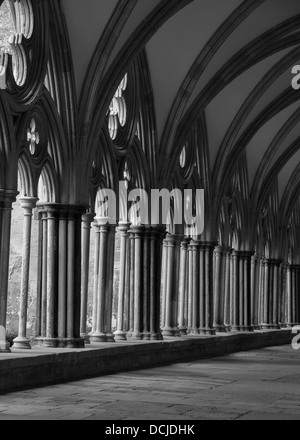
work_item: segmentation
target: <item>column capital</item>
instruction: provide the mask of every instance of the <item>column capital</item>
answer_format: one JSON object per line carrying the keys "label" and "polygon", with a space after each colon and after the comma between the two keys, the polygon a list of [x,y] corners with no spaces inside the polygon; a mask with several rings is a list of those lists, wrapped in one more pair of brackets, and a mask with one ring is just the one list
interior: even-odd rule
{"label": "column capital", "polygon": [[116,219],[109,217],[95,217],[95,222],[96,222],[101,226],[116,226]]}
{"label": "column capital", "polygon": [[189,244],[188,246],[190,251],[196,251],[200,249],[201,243],[199,240],[196,240],[192,239]]}
{"label": "column capital", "polygon": [[59,218],[59,216],[64,216],[67,218],[81,219],[83,214],[87,212],[87,207],[82,205],[69,205],[57,203],[37,203],[37,207],[41,213],[42,212],[51,213]]}
{"label": "column capital", "polygon": [[19,194],[19,192],[14,190],[8,190],[0,189],[0,204],[3,204],[3,207],[6,208],[11,208],[12,204],[16,202],[17,197]]}
{"label": "column capital", "polygon": [[133,236],[131,237],[134,239],[140,239],[142,238],[145,231],[145,227],[143,226],[132,226],[131,225],[130,232]]}
{"label": "column capital", "polygon": [[96,214],[94,213],[86,213],[82,215],[82,221],[88,223],[92,223],[94,219]]}
{"label": "column capital", "polygon": [[231,254],[232,250],[233,249],[228,246],[225,246],[219,245],[215,247],[214,252],[218,255],[223,256],[227,256],[225,255]]}
{"label": "column capital", "polygon": [[20,197],[19,200],[20,203],[22,208],[25,209],[31,210],[31,211],[35,208],[38,201],[38,198],[32,197]]}
{"label": "column capital", "polygon": [[216,247],[217,245],[218,247],[219,243],[215,241],[200,241],[200,244],[201,248],[205,248],[205,250],[206,250],[209,251],[207,250],[213,251]]}
{"label": "column capital", "polygon": [[291,270],[298,271],[300,271],[300,265],[292,264],[290,264],[288,268]]}

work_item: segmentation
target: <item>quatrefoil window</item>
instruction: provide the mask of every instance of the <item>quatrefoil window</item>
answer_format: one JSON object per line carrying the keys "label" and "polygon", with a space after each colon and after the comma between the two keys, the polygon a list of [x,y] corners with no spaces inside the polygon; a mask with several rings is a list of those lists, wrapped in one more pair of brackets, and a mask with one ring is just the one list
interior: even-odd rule
{"label": "quatrefoil window", "polygon": [[31,154],[34,155],[36,152],[36,147],[39,145],[40,141],[40,135],[38,131],[37,132],[36,122],[33,118],[30,123],[30,127],[27,132],[27,140],[29,144],[29,149]]}
{"label": "quatrefoil window", "polygon": [[127,88],[128,78],[127,74],[126,74],[119,86],[117,90],[109,107],[109,112],[108,110],[109,115],[108,126],[111,139],[115,140],[117,136],[119,127],[124,127],[126,123],[127,119],[127,107],[125,99],[123,94]]}

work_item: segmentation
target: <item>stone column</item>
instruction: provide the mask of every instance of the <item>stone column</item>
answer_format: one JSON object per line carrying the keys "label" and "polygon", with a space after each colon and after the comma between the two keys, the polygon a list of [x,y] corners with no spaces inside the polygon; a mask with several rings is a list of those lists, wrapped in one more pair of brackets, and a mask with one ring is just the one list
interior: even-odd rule
{"label": "stone column", "polygon": [[0,240],[0,336],[0,353],[10,353],[9,343],[6,340],[6,330],[7,310],[8,288],[9,267],[10,247],[11,223],[12,203],[16,201],[17,192],[0,190],[0,233],[1,231]]}
{"label": "stone column", "polygon": [[214,249],[217,243],[211,242],[205,242],[200,244],[200,314],[202,314],[202,318],[200,318],[200,324],[199,333],[205,335],[215,335],[216,331],[214,328],[214,287],[213,274],[214,268],[213,264],[214,258]]}
{"label": "stone column", "polygon": [[199,336],[200,320],[200,309],[199,286],[199,267],[200,269],[199,260],[199,256],[200,242],[196,240],[191,240],[188,249],[189,254],[190,270],[190,278],[189,293],[191,305],[190,316],[190,320],[189,324],[188,333],[194,336]]}
{"label": "stone column", "polygon": [[254,252],[240,252],[234,251],[232,256],[233,270],[233,279],[232,314],[233,321],[232,329],[235,331],[240,331],[249,332],[253,331],[253,327],[251,325],[252,316],[251,315],[251,267],[252,265],[251,260]]}
{"label": "stone column", "polygon": [[68,268],[67,264],[68,260],[67,256],[68,250],[68,217],[66,213],[61,213],[58,218],[58,232],[59,236],[58,247],[58,256],[59,260],[58,271],[58,277],[59,281],[58,286],[58,339],[64,340],[67,336],[67,314],[71,311],[67,311],[67,307],[68,299],[67,295],[68,277]]}
{"label": "stone column", "polygon": [[264,314],[263,316],[264,308],[264,296],[265,276],[265,259],[266,258],[262,257],[259,260],[259,267],[260,265],[259,272],[260,276],[259,285],[259,308],[258,315],[259,329],[262,329],[262,325],[264,321]]}
{"label": "stone column", "polygon": [[143,287],[142,310],[142,336],[143,340],[151,340],[150,325],[150,273],[151,269],[150,265],[151,255],[150,257],[151,247],[151,227],[147,226],[145,228],[143,240],[143,260],[142,271]]}
{"label": "stone column", "polygon": [[273,329],[280,329],[280,325],[281,307],[281,296],[282,274],[282,267],[281,269],[282,260],[274,260],[274,278],[273,299],[273,308],[272,323]]}
{"label": "stone column", "polygon": [[58,282],[57,267],[58,256],[57,253],[57,224],[56,211],[50,208],[47,212],[48,235],[47,240],[48,247],[47,250],[47,299],[46,322],[46,337],[43,342],[46,347],[54,348],[57,347],[57,330],[55,327],[55,311],[57,299]]}
{"label": "stone column", "polygon": [[126,266],[128,247],[128,231],[130,227],[130,223],[119,222],[120,242],[120,273],[119,284],[118,307],[118,313],[117,330],[115,333],[115,341],[127,341],[126,334],[124,330],[124,319],[125,305],[126,273]]}
{"label": "stone column", "polygon": [[21,284],[19,327],[18,337],[14,341],[13,349],[31,349],[30,341],[27,337],[27,317],[28,305],[29,283],[30,267],[31,245],[32,214],[37,202],[36,198],[25,197],[19,199],[21,206],[24,211],[23,232],[23,246],[22,261]]}
{"label": "stone column", "polygon": [[128,262],[129,266],[129,314],[127,338],[131,338],[133,334],[134,330],[134,324],[135,290],[135,242],[134,235],[130,229],[128,233],[129,239],[128,237],[129,243],[130,253]]}
{"label": "stone column", "polygon": [[92,323],[92,331],[89,336],[89,338],[92,334],[96,333],[97,327],[97,323],[98,289],[99,267],[99,260],[100,238],[100,225],[95,220],[94,225],[95,235],[95,239],[94,246],[95,244],[94,266],[94,275],[93,298],[93,307],[92,314],[93,312]]}
{"label": "stone column", "polygon": [[165,228],[158,226],[153,226],[151,229],[151,237],[150,260],[150,340],[161,340],[163,339],[161,331],[160,321],[161,313],[161,302],[160,298],[161,284],[162,251],[162,245],[163,237],[165,234]]}
{"label": "stone column", "polygon": [[239,281],[240,277],[239,264],[240,253],[234,250],[232,254],[232,276],[231,283],[232,289],[231,287],[232,292],[231,299],[231,326],[233,331],[240,331],[240,321],[239,316],[240,318],[239,307]]}
{"label": "stone column", "polygon": [[187,335],[187,307],[188,287],[188,250],[190,239],[185,238],[181,244],[180,260],[179,283],[179,329],[182,336]]}
{"label": "stone column", "polygon": [[90,257],[90,245],[91,225],[94,218],[95,214],[91,213],[87,213],[82,216],[82,277],[81,300],[81,323],[80,330],[81,336],[84,340],[86,344],[90,344],[89,337],[87,333],[87,315],[88,297],[89,279]]}
{"label": "stone column", "polygon": [[165,240],[163,241],[162,250],[162,261],[161,282],[161,328],[165,328],[166,307],[166,299],[167,277],[167,271],[168,251],[168,247]]}
{"label": "stone column", "polygon": [[265,259],[265,274],[263,297],[263,320],[262,327],[264,330],[273,329],[279,329],[279,295],[280,269],[281,261],[277,260]]}
{"label": "stone column", "polygon": [[95,309],[93,315],[94,315],[93,330],[90,336],[90,341],[93,343],[114,342],[114,338],[112,334],[111,326],[112,312],[112,300],[114,260],[114,250],[115,242],[114,238],[115,232],[115,226],[108,224],[112,222],[109,218],[97,218],[96,221],[99,227],[99,237],[97,240],[98,247],[96,247],[96,253],[98,251],[96,258],[95,264],[98,263],[98,268],[95,268],[96,295],[94,297],[94,305]]}
{"label": "stone column", "polygon": [[112,326],[113,300],[114,288],[114,272],[115,250],[115,243],[116,225],[110,224],[109,228],[108,237],[108,251],[107,258],[108,262],[107,271],[106,297],[105,310],[105,324],[106,338],[106,342],[115,342],[114,333],[113,335]]}
{"label": "stone column", "polygon": [[133,314],[134,320],[133,327],[132,340],[142,340],[143,338],[142,303],[143,305],[143,263],[143,237],[145,229],[143,226],[135,226],[130,229],[133,235],[134,243],[134,309]]}
{"label": "stone column", "polygon": [[226,261],[225,266],[226,264],[225,271],[225,294],[224,317],[224,321],[226,332],[230,332],[231,330],[230,308],[231,286],[231,272],[232,268],[231,263],[231,259],[232,249],[228,247],[225,257]]}
{"label": "stone column", "polygon": [[251,305],[252,307],[251,296],[251,270],[252,258],[255,252],[247,251],[243,253],[244,273],[244,282],[243,286],[244,292],[244,314],[243,331],[249,332],[253,332],[255,330],[251,324],[252,320],[252,310]]}
{"label": "stone column", "polygon": [[215,281],[214,291],[214,327],[216,331],[222,333],[226,332],[225,321],[225,291],[226,287],[227,263],[227,258],[228,248],[220,246],[217,246],[214,251],[215,259],[215,273],[214,277]]}
{"label": "stone column", "polygon": [[167,252],[166,277],[166,282],[164,295],[165,309],[165,319],[162,333],[164,337],[174,337],[181,336],[178,326],[178,288],[179,256],[181,239],[177,236],[169,234],[164,242]]}
{"label": "stone column", "polygon": [[260,280],[260,260],[257,255],[252,256],[251,279],[251,314],[252,318],[251,322],[251,326],[256,330],[260,329],[259,322],[259,302]]}
{"label": "stone column", "polygon": [[43,236],[42,247],[43,245],[42,254],[42,278],[41,289],[42,287],[41,296],[41,336],[42,338],[46,338],[47,311],[47,266],[48,244],[48,219],[47,212],[41,212],[42,220]]}
{"label": "stone column", "polygon": [[38,338],[41,334],[41,323],[42,301],[42,279],[43,257],[42,258],[43,251],[43,230],[42,217],[40,213],[37,214],[38,228],[38,256],[37,279],[37,290],[36,313],[35,334],[35,338]]}
{"label": "stone column", "polygon": [[39,210],[42,217],[42,248],[40,253],[42,257],[42,265],[40,285],[41,289],[41,321],[40,325],[41,333],[37,339],[39,345],[52,348],[84,348],[84,342],[80,337],[80,308],[81,286],[81,218],[84,211],[84,207],[48,203],[39,205]]}
{"label": "stone column", "polygon": [[281,293],[280,312],[280,324],[281,328],[287,328],[287,321],[288,323],[287,314],[287,300],[288,296],[287,289],[287,280],[288,268],[288,264],[287,262],[283,262],[281,268],[281,280],[280,289]]}
{"label": "stone column", "polygon": [[299,325],[300,318],[299,303],[299,283],[300,265],[290,265],[288,269],[288,299],[287,303],[288,315],[288,328],[292,328]]}

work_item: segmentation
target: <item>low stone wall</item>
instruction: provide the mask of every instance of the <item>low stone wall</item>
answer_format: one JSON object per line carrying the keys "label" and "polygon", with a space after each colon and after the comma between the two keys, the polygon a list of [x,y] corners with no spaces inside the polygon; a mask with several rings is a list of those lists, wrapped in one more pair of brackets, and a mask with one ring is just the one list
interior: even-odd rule
{"label": "low stone wall", "polygon": [[274,331],[256,332],[252,334],[235,333],[210,337],[201,337],[195,338],[185,337],[157,342],[143,343],[104,344],[97,347],[93,346],[82,350],[53,350],[35,349],[30,352],[16,352],[0,355],[0,392],[3,393],[21,388],[42,386],[96,376],[138,369],[147,368],[170,363],[177,363],[216,357],[237,352],[291,344],[292,338],[291,330]]}

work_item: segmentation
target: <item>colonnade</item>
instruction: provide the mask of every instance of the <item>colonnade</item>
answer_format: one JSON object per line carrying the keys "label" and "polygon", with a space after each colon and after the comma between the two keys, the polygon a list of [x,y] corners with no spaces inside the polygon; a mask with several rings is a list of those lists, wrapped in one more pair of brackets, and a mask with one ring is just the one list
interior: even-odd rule
{"label": "colonnade", "polygon": [[[167,234],[164,228],[157,226],[134,226],[126,222],[117,223],[112,219],[95,217],[93,213],[85,213],[83,207],[52,204],[37,204],[36,198],[24,197],[19,200],[24,213],[22,270],[20,284],[20,312],[18,337],[14,340],[14,349],[30,349],[32,342],[26,337],[33,209],[37,208],[39,227],[36,326],[35,343],[45,347],[58,348],[83,348],[85,344],[94,344],[128,340],[147,341],[172,337],[213,335],[217,332],[271,330],[298,325],[300,320],[299,292],[300,266],[274,259],[268,259],[253,252],[234,250],[227,246],[221,246],[216,242],[204,242],[179,235]],[[0,194],[0,228],[1,232],[0,255],[0,328],[6,328],[11,212],[16,193]],[[120,272],[117,296],[117,324],[113,331],[112,324],[114,289],[114,271],[116,236],[117,230],[120,244]],[[93,227],[95,231],[94,245],[93,312],[91,332],[87,327],[91,250],[91,231]],[[9,352],[9,347],[5,341],[0,342],[0,352]]]}

